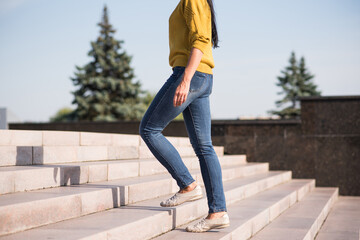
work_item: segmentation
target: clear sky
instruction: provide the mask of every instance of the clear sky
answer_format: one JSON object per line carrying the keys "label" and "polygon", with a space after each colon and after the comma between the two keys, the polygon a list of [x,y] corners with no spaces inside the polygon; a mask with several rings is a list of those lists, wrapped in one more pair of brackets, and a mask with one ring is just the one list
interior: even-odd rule
{"label": "clear sky", "polygon": [[[76,108],[71,103],[73,96],[70,92],[76,89],[69,78],[74,76],[75,65],[83,66],[91,60],[87,55],[90,48],[90,41],[96,40],[100,28],[96,25],[101,19],[104,3],[108,6],[110,24],[117,30],[115,37],[120,40],[125,40],[123,46],[127,53],[133,57],[131,64],[135,71],[136,79],[140,81],[143,89],[157,92],[171,74],[171,68],[168,62],[168,19],[179,0],[140,0],[134,1],[102,0],[0,0],[0,107],[7,107],[23,121],[46,121],[62,107]],[[305,0],[301,1],[283,0],[242,1],[238,0],[214,0],[221,48],[214,49],[213,54],[215,63],[213,92],[210,96],[212,119],[233,119],[246,116],[267,116],[266,111],[276,109],[275,102],[283,97],[277,94],[281,89],[275,85],[280,72],[288,63],[291,51],[295,51],[297,59],[304,55],[309,72],[315,75],[314,81],[323,96],[344,95],[360,95],[360,0]]]}

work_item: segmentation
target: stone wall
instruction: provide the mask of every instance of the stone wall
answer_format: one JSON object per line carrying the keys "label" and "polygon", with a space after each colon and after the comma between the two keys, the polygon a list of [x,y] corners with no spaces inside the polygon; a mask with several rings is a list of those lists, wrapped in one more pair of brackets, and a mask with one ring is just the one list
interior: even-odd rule
{"label": "stone wall", "polygon": [[246,154],[249,162],[269,162],[271,170],[292,170],[294,178],[315,178],[317,186],[333,186],[340,187],[340,195],[360,195],[360,96],[334,96],[332,97],[311,97],[301,98],[301,121],[276,121],[272,120],[260,121],[218,121],[213,123],[213,145],[224,144],[226,154]]}
{"label": "stone wall", "polygon": [[[315,178],[317,186],[331,186],[340,187],[340,195],[360,195],[360,96],[328,96],[326,97],[306,97],[300,98],[301,104],[301,120],[212,120],[212,135],[213,145],[223,145],[226,154],[246,154],[248,162],[270,162],[270,170],[291,170],[294,178]],[[56,130],[81,131],[138,134],[139,121],[120,121],[118,122],[90,122],[68,123],[39,123],[9,124],[9,129]],[[162,132],[167,136],[188,136],[183,121],[172,121]]]}

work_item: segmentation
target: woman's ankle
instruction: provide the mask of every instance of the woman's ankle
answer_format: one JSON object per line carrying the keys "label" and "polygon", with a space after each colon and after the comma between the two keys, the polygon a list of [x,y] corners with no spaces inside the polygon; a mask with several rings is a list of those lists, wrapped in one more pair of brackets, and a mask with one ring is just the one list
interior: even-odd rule
{"label": "woman's ankle", "polygon": [[189,186],[188,186],[180,190],[179,192],[183,192],[181,191],[185,192],[188,192],[194,190],[194,189],[197,185],[196,182],[191,183]]}
{"label": "woman's ankle", "polygon": [[219,212],[209,213],[207,217],[205,217],[209,219],[212,218],[217,218],[221,217],[226,214],[226,211],[222,211],[224,212]]}

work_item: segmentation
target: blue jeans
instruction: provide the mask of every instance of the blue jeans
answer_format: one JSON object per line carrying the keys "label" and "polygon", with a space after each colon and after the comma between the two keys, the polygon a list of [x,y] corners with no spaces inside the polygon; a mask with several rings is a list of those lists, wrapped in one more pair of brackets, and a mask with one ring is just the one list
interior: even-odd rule
{"label": "blue jeans", "polygon": [[196,71],[190,83],[190,88],[186,100],[182,105],[175,107],[173,103],[174,94],[178,85],[180,84],[185,67],[177,66],[173,68],[173,72],[161,88],[154,98],[142,119],[139,128],[140,135],[150,150],[157,159],[168,171],[176,181],[181,190],[195,181],[184,164],[178,152],[162,133],[162,130],[176,117],[182,112],[187,132],[192,146],[199,160],[201,172],[206,191],[209,209],[209,213],[227,211],[222,179],[222,172],[219,160],[213,148],[211,137],[211,121],[209,95],[211,95],[214,75]]}

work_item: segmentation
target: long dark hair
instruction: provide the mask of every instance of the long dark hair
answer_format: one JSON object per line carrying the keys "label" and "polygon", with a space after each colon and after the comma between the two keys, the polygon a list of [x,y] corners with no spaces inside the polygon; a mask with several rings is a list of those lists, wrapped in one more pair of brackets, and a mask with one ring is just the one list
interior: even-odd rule
{"label": "long dark hair", "polygon": [[213,48],[215,48],[219,47],[218,44],[218,36],[216,23],[215,10],[214,12],[213,0],[207,0],[208,3],[210,7],[211,11],[212,27],[212,38]]}

